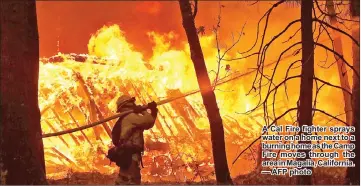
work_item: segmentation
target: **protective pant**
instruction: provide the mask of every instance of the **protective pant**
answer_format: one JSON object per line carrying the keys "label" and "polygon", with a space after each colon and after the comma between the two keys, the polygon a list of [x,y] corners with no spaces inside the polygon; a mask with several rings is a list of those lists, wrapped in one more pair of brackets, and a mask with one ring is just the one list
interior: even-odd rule
{"label": "protective pant", "polygon": [[134,154],[132,157],[132,162],[130,166],[127,170],[123,170],[121,167],[119,170],[118,178],[116,179],[115,184],[118,185],[140,185],[141,183],[141,176],[139,164],[140,160],[138,156],[139,155]]}

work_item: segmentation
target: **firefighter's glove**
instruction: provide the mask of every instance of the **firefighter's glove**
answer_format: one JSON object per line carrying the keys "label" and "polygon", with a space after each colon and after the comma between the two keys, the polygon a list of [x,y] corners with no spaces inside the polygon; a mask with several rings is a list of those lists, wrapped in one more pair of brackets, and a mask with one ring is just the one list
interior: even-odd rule
{"label": "firefighter's glove", "polygon": [[155,110],[157,107],[157,103],[153,101],[149,103],[148,103],[147,107],[152,110]]}
{"label": "firefighter's glove", "polygon": [[108,150],[108,154],[105,156],[112,162],[117,162],[117,148],[115,147],[113,147]]}
{"label": "firefighter's glove", "polygon": [[144,109],[142,106],[141,106],[135,106],[133,109],[135,114],[136,113],[140,113],[145,110]]}

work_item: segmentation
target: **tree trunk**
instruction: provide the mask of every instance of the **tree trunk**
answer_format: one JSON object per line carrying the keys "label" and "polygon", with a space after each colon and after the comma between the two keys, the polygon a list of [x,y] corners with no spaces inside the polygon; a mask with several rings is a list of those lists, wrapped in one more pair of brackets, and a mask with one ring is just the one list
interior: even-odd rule
{"label": "tree trunk", "polygon": [[179,3],[182,16],[183,26],[185,30],[188,40],[190,46],[191,58],[193,62],[198,82],[203,100],[204,105],[209,119],[210,125],[211,136],[213,156],[215,167],[216,178],[218,184],[232,184],[232,180],[230,176],[225,149],[224,132],[222,121],[216,101],[216,98],[211,86],[210,79],[209,79],[202,50],[201,48],[199,39],[197,33],[191,7],[189,0],[179,0]]}
{"label": "tree trunk", "polygon": [[[346,179],[348,183],[346,184],[359,185],[360,183],[360,151],[359,153],[360,145],[360,116],[360,80],[354,72],[353,77],[352,100],[352,104],[353,114],[352,123],[355,128],[355,132],[351,134],[354,135],[356,139],[355,144],[355,148],[352,152],[356,153],[356,158],[353,159],[355,167],[349,167],[347,170]],[[360,74],[360,60],[359,47],[354,43],[352,44],[353,60],[353,66],[357,71],[358,74]],[[359,20],[360,10],[359,11],[360,5],[358,0],[352,0],[350,8],[351,15],[353,20]],[[359,30],[359,25],[355,28],[353,28],[352,37],[356,39],[359,43],[360,39]]]}
{"label": "tree trunk", "polygon": [[354,17],[359,17],[360,15],[360,1],[358,0],[351,0],[350,5],[350,12],[353,18]]}
{"label": "tree trunk", "polygon": [[[314,65],[314,45],[312,25],[312,15],[313,1],[305,0],[301,2],[301,27],[302,49],[302,67],[301,76],[300,95],[298,103],[298,123],[301,128],[304,125],[312,126],[312,113],[313,91],[313,87]],[[297,180],[298,184],[304,185],[308,185],[312,184],[312,176],[299,176]],[[299,150],[300,152],[304,152],[307,154],[305,159],[309,159],[308,150]],[[300,141],[300,143],[312,143],[309,141]],[[306,133],[303,134],[306,135]]]}
{"label": "tree trunk", "polygon": [[38,87],[39,65],[39,48],[35,0],[29,0],[27,1],[1,1],[1,66],[1,145],[1,151],[2,168],[1,173],[2,183],[9,184],[25,185],[32,184],[46,184],[45,167],[43,144],[41,137],[40,113],[38,105]]}
{"label": "tree trunk", "polygon": [[[348,80],[348,76],[346,66],[343,61],[343,60],[338,57],[335,54],[335,58],[337,61],[337,65],[339,74],[340,82],[341,87],[350,92],[351,92],[350,84],[349,84]],[[346,114],[346,123],[350,126],[352,123],[352,112],[351,99],[351,95],[349,94],[345,91],[343,91],[344,105],[344,110]],[[330,15],[330,19],[331,25],[337,27],[337,21],[335,9],[334,5],[333,0],[326,0],[327,13]],[[343,54],[342,44],[341,37],[338,31],[332,30],[332,36],[334,41],[333,43],[335,51],[336,52],[342,56]]]}
{"label": "tree trunk", "polygon": [[[352,124],[355,128],[355,132],[351,135],[355,135],[356,141],[354,142],[355,144],[355,149],[351,151],[356,154],[356,158],[353,159],[354,163],[355,163],[355,167],[349,167],[347,171],[347,177],[349,181],[349,184],[358,185],[360,184],[360,151],[359,153],[360,145],[360,140],[359,142],[360,136],[360,79],[355,75],[353,75],[353,79],[352,100],[353,118],[353,122]],[[353,44],[353,48],[354,68],[357,69],[359,75],[360,69],[360,65],[359,63],[360,59],[359,52],[359,48],[357,45]],[[359,41],[359,32],[358,30],[354,30],[352,36]]]}
{"label": "tree trunk", "polygon": [[[359,142],[360,136],[360,80],[354,73],[353,78],[352,99],[353,119],[353,123],[352,123],[355,128],[355,132],[352,133],[352,135],[355,135],[356,141],[354,142],[355,144],[355,149],[351,151],[356,154],[356,158],[353,159],[354,163],[355,163],[355,167],[349,167],[347,170],[347,174],[346,176],[349,183],[347,184],[358,185],[360,184],[360,151],[359,153],[360,145],[360,140]],[[359,52],[359,48],[357,45],[353,44],[353,54],[354,68],[357,69],[359,75],[360,69],[360,65],[359,63],[360,59]],[[354,30],[352,35],[358,42],[359,40],[359,32],[358,30]]]}

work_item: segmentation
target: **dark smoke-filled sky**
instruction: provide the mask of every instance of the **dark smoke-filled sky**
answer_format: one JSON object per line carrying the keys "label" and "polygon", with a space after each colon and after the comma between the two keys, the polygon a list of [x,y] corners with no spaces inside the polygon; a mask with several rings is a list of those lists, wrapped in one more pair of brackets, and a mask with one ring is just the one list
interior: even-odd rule
{"label": "dark smoke-filled sky", "polygon": [[[127,40],[134,45],[135,49],[142,52],[147,57],[151,56],[152,52],[152,45],[146,33],[149,31],[154,31],[160,33],[167,33],[172,31],[179,35],[178,42],[172,44],[176,47],[186,40],[182,24],[178,2],[174,1],[164,2],[145,2],[97,1],[90,2],[82,1],[71,2],[67,1],[37,1],[38,20],[40,43],[40,56],[44,57],[52,56],[58,52],[57,42],[59,41],[59,51],[63,53],[87,53],[87,45],[92,33],[93,34],[104,25],[118,24],[125,33]],[[242,45],[247,46],[251,46],[255,38],[256,25],[258,20],[270,6],[274,2],[262,2],[252,6],[252,2],[219,2],[215,1],[209,2],[200,2],[199,4],[199,9],[196,21],[197,26],[205,26],[206,30],[206,34],[211,34],[211,27],[217,23],[216,19],[218,15],[220,4],[224,5],[221,16],[221,36],[227,39],[231,39],[231,32],[239,32],[247,20],[246,30],[246,38],[244,38]],[[281,7],[274,11],[270,20],[273,28],[284,27],[285,23],[299,15],[298,8],[289,5]]]}

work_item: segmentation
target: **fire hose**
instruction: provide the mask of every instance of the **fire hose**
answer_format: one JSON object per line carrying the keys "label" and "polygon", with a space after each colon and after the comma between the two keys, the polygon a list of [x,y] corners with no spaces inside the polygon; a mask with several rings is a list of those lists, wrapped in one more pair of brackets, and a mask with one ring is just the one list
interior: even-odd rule
{"label": "fire hose", "polygon": [[[42,135],[42,138],[46,138],[50,137],[63,135],[66,134],[75,132],[89,128],[99,125],[106,122],[120,117],[130,113],[134,112],[134,110],[129,110],[127,111],[121,112],[109,117],[99,121],[86,125],[76,128],[62,131],[53,133],[50,133]],[[170,98],[157,102],[157,106],[162,105],[173,101],[199,92],[199,90],[195,91],[193,91],[182,95],[180,96]]]}
{"label": "fire hose", "polygon": [[[114,119],[118,118],[127,114],[134,112],[133,110],[129,110],[129,111],[122,112],[96,122],[90,123],[90,124],[79,127],[72,129],[62,131],[53,133],[44,134],[40,137],[45,138],[62,135],[79,131],[93,127]],[[180,99],[194,94],[201,92],[200,90],[194,90],[176,97],[172,97],[164,100],[162,100],[156,103],[158,106],[161,105]],[[258,70],[254,69],[247,72],[240,74],[234,76],[224,80],[220,81],[219,81],[214,85],[211,87],[213,88],[220,85],[233,81],[247,75],[249,75]],[[278,61],[274,61],[264,66],[265,67],[269,67],[277,62]],[[286,56],[281,60],[294,56],[295,55],[291,54]]]}
{"label": "fire hose", "polygon": [[[75,132],[89,128],[94,127],[101,124],[106,122],[120,117],[130,113],[135,112],[132,110],[128,110],[130,111],[125,111],[114,115],[99,121],[86,125],[76,128],[62,131],[53,133],[44,134],[43,133],[42,138],[46,138],[50,137],[63,135],[66,134]],[[172,97],[164,100],[162,100],[156,103],[158,106],[161,105],[189,96],[197,93],[201,91],[199,90],[194,90],[176,97]],[[213,86],[211,87],[213,88],[220,85],[237,79],[250,74],[254,72],[256,70],[252,70],[252,71],[247,72],[228,79],[217,83]]]}

